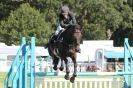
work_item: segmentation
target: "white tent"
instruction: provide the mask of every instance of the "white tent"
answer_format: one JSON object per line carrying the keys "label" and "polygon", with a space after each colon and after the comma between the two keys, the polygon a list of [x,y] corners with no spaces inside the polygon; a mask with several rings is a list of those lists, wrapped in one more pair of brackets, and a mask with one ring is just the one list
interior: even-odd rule
{"label": "white tent", "polygon": [[[16,55],[17,52],[20,46],[0,46],[0,55]],[[40,47],[38,46],[36,47],[35,48],[36,56],[48,56],[49,55],[47,49],[44,49],[44,47]]]}

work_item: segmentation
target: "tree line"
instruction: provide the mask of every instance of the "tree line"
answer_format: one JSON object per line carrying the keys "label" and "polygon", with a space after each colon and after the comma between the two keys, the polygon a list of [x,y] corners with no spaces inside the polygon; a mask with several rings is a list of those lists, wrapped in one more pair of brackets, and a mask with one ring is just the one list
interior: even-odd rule
{"label": "tree line", "polygon": [[64,5],[68,5],[74,14],[76,18],[78,23],[81,25],[82,29],[83,36],[83,40],[114,40],[116,46],[120,46],[123,45],[123,41],[125,37],[129,38],[130,40],[130,44],[133,45],[133,36],[132,38],[133,32],[133,0],[1,0],[0,3],[0,42],[4,42],[8,45],[12,45],[13,44],[17,45],[19,44],[22,37],[24,36],[29,39],[30,37],[35,36],[36,38],[36,44],[38,45],[42,45],[47,42],[47,41],[56,28],[58,19],[58,15],[62,6]]}

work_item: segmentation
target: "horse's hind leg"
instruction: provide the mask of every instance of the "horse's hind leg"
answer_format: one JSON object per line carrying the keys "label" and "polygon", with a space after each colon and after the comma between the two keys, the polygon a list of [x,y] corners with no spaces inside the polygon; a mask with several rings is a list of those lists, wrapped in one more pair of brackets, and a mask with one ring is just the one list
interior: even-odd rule
{"label": "horse's hind leg", "polygon": [[64,67],[63,60],[61,57],[61,65],[59,69],[61,70],[59,71],[63,71]]}
{"label": "horse's hind leg", "polygon": [[53,65],[54,65],[53,69],[56,70],[57,70],[57,66],[59,61],[59,57],[58,59],[57,57],[53,59]]}
{"label": "horse's hind leg", "polygon": [[69,75],[70,71],[68,65],[68,59],[64,59],[66,66],[66,74],[64,78],[67,80],[69,80]]}
{"label": "horse's hind leg", "polygon": [[73,75],[70,79],[70,82],[74,83],[75,79],[75,78],[77,75],[77,65],[76,58],[74,57],[72,57],[72,60],[74,64],[74,70]]}

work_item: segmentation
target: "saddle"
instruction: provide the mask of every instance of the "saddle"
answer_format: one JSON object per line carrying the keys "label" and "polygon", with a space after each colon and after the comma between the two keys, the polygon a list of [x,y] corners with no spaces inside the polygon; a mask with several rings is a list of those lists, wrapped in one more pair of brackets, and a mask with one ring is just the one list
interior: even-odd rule
{"label": "saddle", "polygon": [[[63,38],[64,30],[62,30],[57,34],[59,35],[56,35],[53,33],[48,42],[45,46],[45,48],[47,48],[49,44],[54,44],[54,46],[56,46],[60,43],[63,42]],[[75,49],[77,50],[75,51],[80,53],[81,51],[82,50],[78,47]]]}
{"label": "saddle", "polygon": [[62,42],[63,40],[63,31],[60,31],[58,35],[53,34],[49,40],[49,43],[53,43]]}
{"label": "saddle", "polygon": [[60,31],[58,35],[56,35],[53,33],[51,37],[49,39],[48,43],[44,45],[46,49],[48,46],[48,44],[57,44],[58,42],[62,42],[63,40],[63,31]]}

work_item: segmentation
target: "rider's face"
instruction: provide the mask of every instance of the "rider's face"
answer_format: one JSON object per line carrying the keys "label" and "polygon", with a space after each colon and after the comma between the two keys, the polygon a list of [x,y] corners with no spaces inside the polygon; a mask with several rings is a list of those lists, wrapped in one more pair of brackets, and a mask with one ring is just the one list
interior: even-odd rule
{"label": "rider's face", "polygon": [[68,18],[68,11],[63,11],[62,14],[65,18]]}

